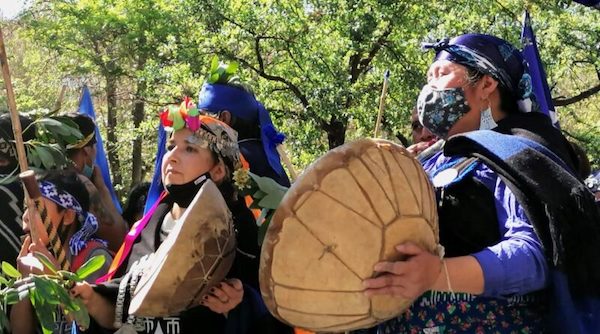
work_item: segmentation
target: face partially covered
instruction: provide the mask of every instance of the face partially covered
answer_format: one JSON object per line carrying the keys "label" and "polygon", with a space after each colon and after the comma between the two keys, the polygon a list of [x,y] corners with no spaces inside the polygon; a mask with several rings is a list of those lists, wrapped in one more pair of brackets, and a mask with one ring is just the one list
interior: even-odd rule
{"label": "face partially covered", "polygon": [[194,180],[203,174],[209,172],[213,181],[218,182],[224,177],[216,172],[222,164],[214,159],[212,152],[199,141],[195,137],[192,131],[187,128],[183,128],[173,133],[167,144],[168,151],[164,156],[161,168],[163,185],[179,185],[187,183]]}
{"label": "face partially covered", "polygon": [[435,134],[441,137],[448,137],[456,134],[479,129],[481,110],[490,105],[488,98],[495,89],[497,84],[490,76],[484,75],[475,82],[470,81],[467,67],[447,60],[437,60],[430,67],[427,74],[428,83],[421,92],[417,106],[419,118],[425,126]]}

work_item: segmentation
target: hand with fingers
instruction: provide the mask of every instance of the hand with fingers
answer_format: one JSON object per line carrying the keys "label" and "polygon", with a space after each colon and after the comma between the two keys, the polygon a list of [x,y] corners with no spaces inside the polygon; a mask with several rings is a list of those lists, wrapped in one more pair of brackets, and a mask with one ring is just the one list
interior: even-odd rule
{"label": "hand with fingers", "polygon": [[91,317],[93,317],[103,328],[112,328],[115,320],[115,309],[114,304],[95,291],[89,283],[85,282],[78,282],[70,291],[71,295],[80,299],[86,307]]}
{"label": "hand with fingers", "polygon": [[227,279],[211,289],[209,294],[205,296],[201,304],[207,307],[215,313],[225,314],[235,308],[242,300],[244,291],[242,282],[238,279]]}
{"label": "hand with fingers", "polygon": [[396,246],[396,250],[401,254],[407,256],[406,260],[392,262],[386,261],[377,263],[374,267],[374,271],[379,273],[378,277],[367,279],[363,282],[365,289],[365,293],[368,297],[375,295],[388,295],[410,299],[415,299],[425,292],[430,290],[440,275],[442,266],[439,256],[435,255],[413,243],[407,242]]}
{"label": "hand with fingers", "polygon": [[17,258],[17,268],[23,276],[27,276],[30,274],[51,274],[50,270],[41,264],[41,262],[35,258],[34,253],[37,252],[46,256],[54,265],[57,269],[59,266],[57,261],[55,258],[46,247],[40,239],[35,242],[32,242],[31,237],[28,235],[24,240],[21,249]]}

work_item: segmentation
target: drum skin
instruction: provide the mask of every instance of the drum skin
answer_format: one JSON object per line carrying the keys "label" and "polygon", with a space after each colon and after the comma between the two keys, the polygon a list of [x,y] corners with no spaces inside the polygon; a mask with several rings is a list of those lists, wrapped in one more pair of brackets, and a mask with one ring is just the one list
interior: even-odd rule
{"label": "drum skin", "polygon": [[176,224],[173,229],[157,250],[148,260],[130,304],[129,313],[139,316],[162,317],[176,315],[199,304],[211,288],[222,281],[230,269],[235,256],[236,240],[231,214],[218,188],[211,180],[207,180],[180,219],[181,223]]}
{"label": "drum skin", "polygon": [[262,246],[260,270],[260,282],[262,295],[271,313],[281,320],[293,326],[317,332],[338,332],[369,327],[398,315],[410,306],[413,300],[387,296],[365,297],[362,280],[377,276],[372,267],[381,260],[400,260],[394,246],[407,241],[411,241],[432,252],[436,253],[439,240],[436,206],[433,190],[420,164],[402,147],[386,140],[362,139],[336,148],[315,161],[300,177],[285,195],[272,220]]}

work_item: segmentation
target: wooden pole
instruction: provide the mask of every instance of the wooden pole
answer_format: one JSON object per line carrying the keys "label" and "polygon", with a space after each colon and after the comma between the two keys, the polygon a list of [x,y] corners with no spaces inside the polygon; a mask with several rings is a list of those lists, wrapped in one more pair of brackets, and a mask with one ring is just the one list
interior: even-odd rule
{"label": "wooden pole", "polygon": [[374,138],[377,138],[379,135],[381,125],[382,117],[385,106],[385,101],[387,93],[389,83],[390,73],[389,69],[385,71],[382,92],[380,97],[379,110],[375,127],[374,134]]}
{"label": "wooden pole", "polygon": [[[13,89],[7,57],[2,29],[0,26],[0,63],[2,70],[3,79],[7,94],[7,99],[16,147],[18,162],[20,167],[20,171],[24,172],[28,170],[28,166],[24,143],[22,137],[22,130],[19,115],[16,106],[16,101]],[[33,222],[34,216],[35,204],[32,202],[25,188],[25,196],[24,200],[28,208],[30,222]],[[37,241],[37,237],[38,235],[35,229],[35,224],[30,224],[31,232],[33,241]]]}
{"label": "wooden pole", "polygon": [[57,100],[54,106],[52,113],[54,113],[58,112],[61,108],[65,93],[67,89],[67,85],[65,84],[63,84]]}
{"label": "wooden pole", "polygon": [[297,179],[297,174],[290,160],[285,147],[284,144],[278,144],[276,148],[282,160],[286,166],[290,174],[291,180],[293,182]]}

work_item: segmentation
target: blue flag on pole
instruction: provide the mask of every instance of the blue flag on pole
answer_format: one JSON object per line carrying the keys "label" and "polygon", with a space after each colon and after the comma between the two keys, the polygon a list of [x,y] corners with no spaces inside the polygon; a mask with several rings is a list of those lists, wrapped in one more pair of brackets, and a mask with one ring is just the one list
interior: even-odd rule
{"label": "blue flag on pole", "polygon": [[[115,192],[112,183],[110,176],[110,170],[108,165],[101,135],[98,127],[96,123],[95,135],[96,137],[96,146],[97,152],[95,162],[96,166],[100,169],[103,179],[111,195],[113,202],[119,213],[121,213],[122,209]],[[89,90],[87,86],[84,86],[82,90],[82,94],[79,107],[79,113],[86,115],[96,121],[96,116],[94,110],[92,98]]]}
{"label": "blue flag on pole", "polygon": [[600,9],[600,0],[575,0],[575,2],[582,4],[589,7],[593,7],[599,9]]}
{"label": "blue flag on pole", "polygon": [[553,124],[557,127],[559,126],[547,81],[546,75],[539,53],[535,36],[531,26],[531,19],[527,10],[524,15],[523,28],[521,35],[521,40],[523,48],[522,55],[527,62],[530,76],[532,80],[533,90],[540,107],[540,111],[550,117]]}
{"label": "blue flag on pole", "polygon": [[163,190],[163,187],[161,177],[161,170],[162,160],[165,153],[167,136],[162,124],[159,124],[158,133],[158,145],[155,166],[154,174],[151,183],[147,197],[144,210],[145,215],[158,198]]}

